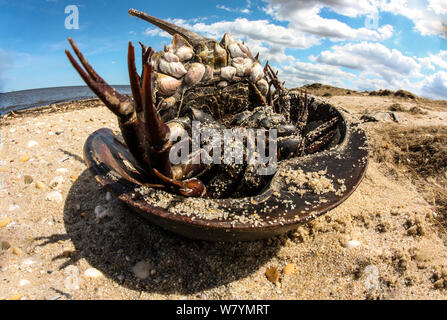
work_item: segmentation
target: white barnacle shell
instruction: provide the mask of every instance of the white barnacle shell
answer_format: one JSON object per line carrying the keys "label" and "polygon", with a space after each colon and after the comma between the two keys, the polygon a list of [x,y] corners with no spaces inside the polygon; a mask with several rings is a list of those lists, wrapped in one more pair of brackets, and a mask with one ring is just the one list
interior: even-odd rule
{"label": "white barnacle shell", "polygon": [[264,73],[263,68],[259,62],[255,62],[252,66],[250,76],[250,81],[254,83],[258,82],[260,79],[264,77]]}
{"label": "white barnacle shell", "polygon": [[182,85],[182,81],[170,76],[164,74],[158,73],[156,75],[156,86],[159,92],[164,95],[171,95],[175,93],[181,86]]}
{"label": "white barnacle shell", "polygon": [[230,54],[232,58],[236,58],[240,57],[245,58],[247,57],[246,53],[242,50],[240,46],[241,44],[237,42],[231,34],[227,33],[225,33],[222,40],[221,39],[221,44],[225,49],[229,50]]}
{"label": "white barnacle shell", "polygon": [[167,61],[168,62],[179,62],[179,57],[173,53],[171,52],[165,52],[163,56],[163,59]]}
{"label": "white barnacle shell", "polygon": [[227,65],[228,57],[227,51],[223,48],[221,46],[219,43],[215,42],[214,45],[214,67],[215,67],[219,68]]}
{"label": "white barnacle shell", "polygon": [[182,46],[175,51],[175,53],[182,62],[185,61],[190,60],[193,56],[194,51],[193,50],[191,47],[187,46]]}
{"label": "white barnacle shell", "polygon": [[179,122],[174,120],[167,123],[168,128],[169,126],[170,132],[170,140],[173,141],[177,141],[178,138],[184,138],[188,137],[188,134],[183,125]]}
{"label": "white barnacle shell", "polygon": [[241,44],[237,42],[233,42],[235,43],[231,43],[228,47],[228,49],[232,58],[237,58],[239,57],[243,58],[247,58],[247,54],[241,49]]}
{"label": "white barnacle shell", "polygon": [[173,107],[177,101],[177,99],[173,96],[172,96],[163,100],[162,105],[161,103],[161,108],[163,109],[167,109]]}
{"label": "white barnacle shell", "polygon": [[237,57],[239,58],[235,58],[232,60],[232,64],[236,69],[236,74],[239,76],[248,76],[251,72],[251,68],[253,63],[251,59],[247,58]]}
{"label": "white barnacle shell", "polygon": [[194,53],[192,46],[189,43],[185,38],[178,34],[174,34],[171,46],[171,50],[179,59],[182,62],[186,61],[192,58]]}
{"label": "white barnacle shell", "polygon": [[205,73],[202,79],[202,81],[207,81],[212,79],[214,71],[213,72],[213,68],[207,65],[206,67],[205,65]]}
{"label": "white barnacle shell", "polygon": [[239,46],[242,52],[247,56],[253,60],[255,60],[255,59],[252,54],[250,50],[246,44],[244,43],[239,43]]}
{"label": "white barnacle shell", "polygon": [[217,85],[218,88],[224,88],[228,86],[228,82],[226,81],[220,81]]}
{"label": "white barnacle shell", "polygon": [[197,83],[201,81],[204,75],[206,70],[204,65],[200,63],[192,63],[189,68],[188,71],[185,76],[185,83],[189,86],[195,85]]}
{"label": "white barnacle shell", "polygon": [[225,79],[226,80],[230,80],[235,76],[236,72],[237,71],[235,67],[229,66],[221,68],[221,75],[220,73],[221,78]]}
{"label": "white barnacle shell", "polygon": [[184,76],[187,72],[185,68],[182,63],[178,62],[179,58],[174,54],[167,51],[159,61],[159,70],[164,73],[174,77],[176,78],[180,78]]}
{"label": "white barnacle shell", "polygon": [[256,85],[260,92],[265,96],[267,95],[269,88],[268,82],[264,79],[260,79],[260,80],[256,82]]}
{"label": "white barnacle shell", "polygon": [[158,52],[156,53],[154,53],[150,59],[150,62],[152,66],[154,71],[159,71],[159,61],[160,63],[162,53]]}
{"label": "white barnacle shell", "polygon": [[192,47],[190,44],[184,37],[177,33],[177,34],[174,35],[172,41],[172,47],[174,50],[174,51],[184,46]]}
{"label": "white barnacle shell", "polygon": [[220,43],[221,44],[223,48],[228,48],[228,47],[231,43],[235,42],[235,40],[231,34],[227,33],[225,33]]}
{"label": "white barnacle shell", "polygon": [[166,62],[166,60],[162,59],[161,58],[159,65],[159,70],[164,73],[174,77],[176,78],[180,78],[184,76],[187,72],[182,63],[178,62]]}

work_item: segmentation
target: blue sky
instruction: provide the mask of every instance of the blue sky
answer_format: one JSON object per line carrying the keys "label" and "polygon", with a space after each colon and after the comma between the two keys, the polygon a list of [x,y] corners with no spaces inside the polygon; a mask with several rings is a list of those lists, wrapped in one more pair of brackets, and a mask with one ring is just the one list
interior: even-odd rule
{"label": "blue sky", "polygon": [[[262,62],[268,60],[280,71],[280,76],[290,88],[308,83],[317,82],[361,90],[372,90],[380,88],[398,89],[403,88],[427,97],[447,99],[447,0],[273,0],[228,1],[218,0],[196,1],[161,1],[135,0],[131,1],[103,0],[22,0],[18,1],[0,0],[0,92],[58,86],[81,85],[82,81],[72,68],[64,54],[64,49],[68,48],[67,37],[72,37],[98,72],[111,84],[128,84],[126,61],[127,42],[132,40],[136,46],[139,40],[159,51],[170,42],[170,37],[151,25],[128,15],[128,8],[134,8],[176,23],[209,37],[220,39],[225,32],[230,32],[237,38],[245,41],[254,53],[259,51]],[[64,22],[69,14],[64,12],[68,5],[75,5],[79,11],[79,29],[67,29]]]}

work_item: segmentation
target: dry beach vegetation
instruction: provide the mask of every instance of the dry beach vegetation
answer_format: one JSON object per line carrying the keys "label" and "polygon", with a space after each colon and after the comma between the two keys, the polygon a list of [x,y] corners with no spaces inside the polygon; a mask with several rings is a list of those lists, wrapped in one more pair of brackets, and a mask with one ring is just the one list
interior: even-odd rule
{"label": "dry beach vegetation", "polygon": [[363,119],[370,144],[370,164],[364,181],[348,200],[332,211],[284,236],[259,241],[234,243],[213,243],[186,239],[143,222],[127,208],[100,187],[87,170],[82,158],[83,144],[90,133],[102,127],[118,129],[115,117],[97,100],[80,101],[9,114],[3,118],[1,130],[0,195],[0,299],[447,299],[447,102],[421,98],[403,90],[395,91],[357,92],[350,90],[314,84],[305,87],[311,93],[325,97],[330,103]]}

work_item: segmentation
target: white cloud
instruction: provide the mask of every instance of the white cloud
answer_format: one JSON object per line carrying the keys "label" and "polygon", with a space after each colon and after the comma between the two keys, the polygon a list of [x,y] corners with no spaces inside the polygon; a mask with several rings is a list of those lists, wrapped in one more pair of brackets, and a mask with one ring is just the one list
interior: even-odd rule
{"label": "white cloud", "polygon": [[185,23],[185,20],[177,19],[171,20],[176,24],[205,36],[214,38],[219,40],[223,36],[225,32],[229,32],[234,36],[239,39],[243,38],[262,41],[271,45],[276,45],[286,47],[305,49],[317,44],[321,41],[315,37],[301,32],[297,32],[289,28],[270,23],[268,20],[249,20],[245,18],[238,18],[233,21],[221,21],[209,24],[201,22],[193,24]]}
{"label": "white cloud", "polygon": [[154,28],[150,27],[146,29],[142,34],[146,36],[157,36],[171,38],[171,35],[168,33],[158,28]]}
{"label": "white cloud", "polygon": [[338,20],[324,18],[320,16],[321,10],[326,7],[339,14],[350,17],[355,17],[372,14],[378,12],[372,0],[317,0],[313,1],[303,0],[268,0],[269,3],[264,11],[276,19],[290,22],[289,27],[294,30],[332,39],[333,40],[357,40],[382,41],[391,37],[393,33],[393,27],[390,25],[383,26],[375,30],[364,27],[360,28],[352,28],[347,24]]}
{"label": "white cloud", "polygon": [[447,14],[447,2],[444,0],[429,0],[429,8],[431,8],[435,13],[440,15]]}
{"label": "white cloud", "polygon": [[322,7],[327,7],[340,14],[351,17],[355,17],[376,12],[375,4],[371,1],[367,0],[315,0],[311,1],[307,0],[267,0],[270,4],[268,8],[278,12],[279,15],[283,15],[287,13],[292,16],[298,12],[303,11],[311,11],[317,8],[318,12]]}
{"label": "white cloud", "polygon": [[443,71],[438,71],[438,72],[427,78],[422,84],[422,94],[431,97],[441,99],[447,99],[447,72]]}
{"label": "white cloud", "polygon": [[[430,4],[421,9],[419,0],[266,0],[264,11],[276,20],[288,22],[287,26],[274,21],[239,18],[233,20],[208,23],[202,19],[187,20],[179,19],[167,19],[171,22],[210,38],[220,40],[225,32],[229,32],[238,39],[244,40],[255,55],[259,51],[261,61],[269,60],[279,68],[280,79],[289,87],[298,86],[308,83],[317,82],[339,86],[344,86],[348,83],[358,90],[391,89],[395,90],[403,88],[425,96],[440,97],[446,85],[447,73],[438,69],[447,69],[447,50],[421,57],[409,56],[396,49],[391,49],[378,42],[391,38],[394,32],[393,26],[386,25],[373,29],[362,27],[353,27],[340,20],[324,18],[322,14],[323,7],[341,15],[352,18],[364,18],[381,10],[401,14],[414,21],[416,30],[422,34],[440,34],[439,14],[445,14],[446,2],[438,0],[426,0]],[[324,37],[333,41],[351,41],[333,47],[309,58],[310,62],[299,61],[288,49],[307,49],[321,44]],[[144,35],[170,37],[167,33],[153,27],[145,30]],[[234,9],[219,4],[218,9],[235,12],[243,9]],[[436,73],[424,78],[422,71],[429,70]],[[353,72],[345,71],[350,68]],[[247,9],[251,5],[248,1]]]}
{"label": "white cloud", "polygon": [[354,44],[347,44],[343,46],[335,46],[328,50],[321,52],[319,56],[314,59],[318,62],[336,66],[340,66],[358,70],[373,72],[379,75],[383,78],[391,85],[394,80],[404,76],[420,76],[420,65],[414,58],[403,55],[399,50],[393,49],[392,50],[379,43],[362,42]]}
{"label": "white cloud", "polygon": [[249,39],[249,40],[245,42],[255,56],[259,51],[259,57],[260,61],[271,61],[282,64],[288,62],[293,62],[295,59],[295,57],[291,55],[287,55],[285,52],[285,48],[281,46],[266,46],[264,42],[260,40],[253,40]]}
{"label": "white cloud", "polygon": [[441,68],[446,69],[447,69],[447,50],[441,50],[438,54],[434,55],[435,54],[430,54],[428,58],[428,59],[431,63]]}
{"label": "white cloud", "polygon": [[418,0],[380,0],[380,10],[389,12],[398,15],[404,16],[413,21],[415,30],[424,36],[437,35],[446,38],[447,36],[447,28],[446,24],[447,18],[447,2],[444,0],[428,0],[428,7],[426,1]]}
{"label": "white cloud", "polygon": [[219,9],[224,10],[228,12],[234,12],[239,13],[250,14],[251,12],[252,11],[248,8],[230,8],[223,5],[216,5],[216,8]]}
{"label": "white cloud", "polygon": [[247,0],[246,2],[246,6],[243,8],[231,8],[224,5],[216,5],[216,8],[230,12],[240,13],[249,14],[253,11],[250,10],[251,6],[251,0]]}
{"label": "white cloud", "polygon": [[339,67],[296,61],[290,65],[282,66],[279,70],[279,76],[282,81],[286,81],[286,87],[294,87],[301,86],[308,83],[318,82],[320,83],[338,86],[344,86],[343,80],[351,80],[355,78],[354,74],[342,71]]}

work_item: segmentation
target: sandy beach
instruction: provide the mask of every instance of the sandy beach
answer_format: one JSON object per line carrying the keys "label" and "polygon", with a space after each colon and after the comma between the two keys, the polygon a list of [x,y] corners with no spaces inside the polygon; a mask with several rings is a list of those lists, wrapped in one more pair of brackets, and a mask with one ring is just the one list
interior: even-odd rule
{"label": "sandy beach", "polygon": [[[186,239],[144,222],[116,199],[104,191],[91,175],[83,160],[83,145],[89,134],[102,127],[118,130],[117,118],[98,100],[81,101],[9,115],[2,119],[0,159],[0,299],[447,299],[447,258],[446,207],[442,207],[442,190],[446,189],[447,173],[445,166],[433,164],[434,169],[427,173],[419,170],[422,165],[411,157],[412,147],[401,144],[425,139],[446,146],[447,103],[420,98],[395,95],[371,95],[338,89],[317,87],[308,89],[325,97],[328,102],[357,116],[378,120],[363,123],[371,144],[371,159],[365,179],[351,197],[340,206],[317,219],[283,236],[254,242],[216,243]],[[426,166],[431,164],[428,153]]]}

